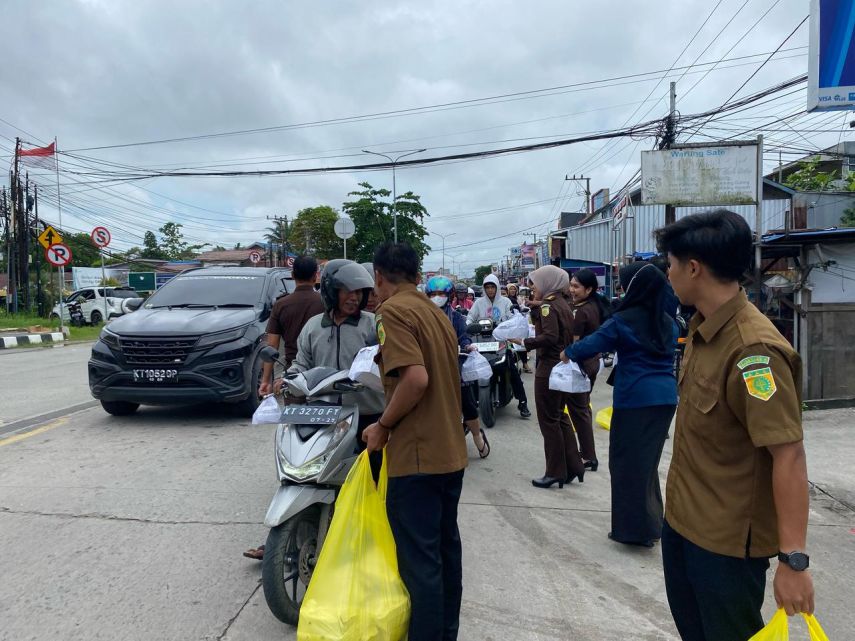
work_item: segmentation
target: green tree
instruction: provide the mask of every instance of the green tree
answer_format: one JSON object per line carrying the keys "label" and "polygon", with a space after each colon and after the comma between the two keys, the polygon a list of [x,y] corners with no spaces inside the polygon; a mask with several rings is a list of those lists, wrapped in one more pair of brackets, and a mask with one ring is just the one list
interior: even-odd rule
{"label": "green tree", "polygon": [[143,239],[143,247],[139,254],[139,258],[144,258],[160,260],[165,260],[166,258],[165,252],[161,248],[153,231],[145,231]]}
{"label": "green tree", "polygon": [[[80,267],[100,266],[100,254],[99,250],[93,243],[89,234],[80,232],[71,234],[67,233],[64,235],[63,242],[71,249],[72,255],[72,265]],[[37,250],[42,252],[40,245]]]}
{"label": "green tree", "polygon": [[268,242],[281,245],[287,248],[289,239],[290,229],[292,225],[286,218],[282,219],[276,218],[272,226],[268,227],[265,236],[265,238]]}
{"label": "green tree", "polygon": [[[349,252],[353,249],[353,259],[359,262],[371,262],[377,246],[393,239],[393,217],[391,203],[387,200],[391,194],[387,189],[375,189],[368,182],[358,183],[362,190],[347,194],[356,198],[343,204],[342,209],[355,223],[355,234],[348,242]],[[410,244],[422,260],[431,249],[424,241],[427,231],[423,224],[424,218],[429,215],[426,209],[420,201],[420,197],[409,191],[397,196],[398,241]]]}
{"label": "green tree", "polygon": [[319,258],[337,258],[341,256],[343,249],[342,240],[337,237],[334,230],[334,225],[339,216],[338,212],[330,206],[323,205],[300,210],[295,219],[289,226],[286,238],[292,250],[299,254],[312,254]]}
{"label": "green tree", "polygon": [[159,229],[162,236],[161,249],[167,260],[182,260],[194,257],[197,251],[209,245],[209,243],[204,243],[196,245],[191,245],[185,241],[181,229],[183,225],[179,223],[167,222]]}
{"label": "green tree", "polygon": [[483,265],[475,268],[475,280],[476,284],[481,285],[483,281],[486,276],[492,273],[492,265]]}
{"label": "green tree", "polygon": [[855,228],[855,206],[851,206],[845,210],[840,220],[840,226],[850,228]]}
{"label": "green tree", "polygon": [[[837,180],[837,171],[823,172],[819,171],[820,158],[801,162],[798,169],[791,174],[784,180],[784,184],[793,189],[800,191],[826,191],[834,189],[832,183]],[[851,180],[850,184],[855,185]]]}

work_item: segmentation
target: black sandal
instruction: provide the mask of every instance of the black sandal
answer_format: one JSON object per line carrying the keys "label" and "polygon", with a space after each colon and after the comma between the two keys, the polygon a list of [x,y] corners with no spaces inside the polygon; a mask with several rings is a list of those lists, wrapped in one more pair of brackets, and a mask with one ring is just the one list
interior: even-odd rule
{"label": "black sandal", "polygon": [[478,450],[479,456],[482,460],[488,457],[490,453],[490,445],[486,435],[482,429],[481,432],[483,443],[484,443],[483,448],[478,448],[476,443],[476,449]]}

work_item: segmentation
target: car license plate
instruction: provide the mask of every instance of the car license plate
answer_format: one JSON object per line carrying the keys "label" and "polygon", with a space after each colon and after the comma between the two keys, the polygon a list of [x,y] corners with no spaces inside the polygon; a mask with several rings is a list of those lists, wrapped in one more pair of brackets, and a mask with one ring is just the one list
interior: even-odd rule
{"label": "car license plate", "polygon": [[339,406],[318,406],[296,405],[287,405],[282,412],[282,422],[301,424],[333,424],[338,422],[342,408]]}
{"label": "car license plate", "polygon": [[474,343],[480,353],[499,352],[500,343],[498,342],[486,342],[482,343]]}
{"label": "car license plate", "polygon": [[178,373],[178,369],[133,369],[134,382],[151,383],[170,383],[175,382]]}

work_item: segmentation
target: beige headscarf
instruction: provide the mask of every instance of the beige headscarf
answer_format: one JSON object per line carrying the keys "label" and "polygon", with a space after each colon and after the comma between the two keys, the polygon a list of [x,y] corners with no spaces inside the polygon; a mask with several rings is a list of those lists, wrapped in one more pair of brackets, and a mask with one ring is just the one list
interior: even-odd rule
{"label": "beige headscarf", "polygon": [[531,281],[537,289],[539,297],[543,299],[553,294],[562,293],[566,290],[569,285],[569,277],[566,271],[553,265],[546,265],[532,272],[529,276]]}

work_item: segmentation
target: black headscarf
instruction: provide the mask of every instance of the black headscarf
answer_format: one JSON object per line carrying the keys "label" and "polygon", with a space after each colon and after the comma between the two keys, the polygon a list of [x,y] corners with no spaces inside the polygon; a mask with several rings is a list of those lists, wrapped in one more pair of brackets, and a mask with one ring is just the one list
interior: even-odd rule
{"label": "black headscarf", "polygon": [[625,294],[615,315],[630,326],[648,350],[658,355],[668,355],[672,348],[671,343],[673,339],[673,321],[667,314],[665,308],[665,294],[668,284],[665,275],[651,263],[637,262],[622,267],[619,273],[621,285]]}

